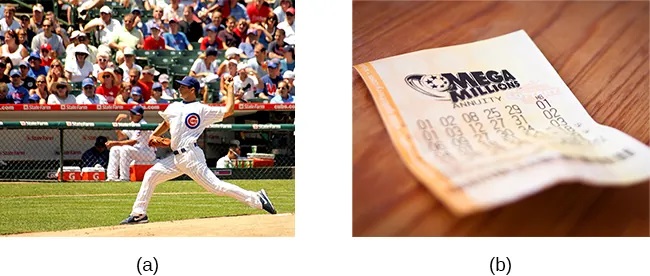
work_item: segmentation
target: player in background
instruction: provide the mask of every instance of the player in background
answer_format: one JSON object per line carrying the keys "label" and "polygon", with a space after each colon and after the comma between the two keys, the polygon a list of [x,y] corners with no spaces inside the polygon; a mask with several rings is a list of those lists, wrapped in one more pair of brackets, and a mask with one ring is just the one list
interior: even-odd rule
{"label": "player in background", "polygon": [[[155,130],[149,141],[149,145],[158,146],[166,146],[168,142],[174,154],[159,161],[146,172],[139,192],[133,206],[131,214],[119,224],[148,223],[147,208],[156,186],[166,181],[186,174],[207,190],[219,196],[225,195],[233,198],[256,209],[262,209],[272,214],[276,214],[276,211],[264,189],[257,192],[246,190],[238,186],[220,180],[207,166],[204,153],[196,142],[207,126],[219,122],[234,113],[233,78],[229,77],[225,80],[227,95],[225,106],[209,106],[198,101],[197,96],[200,92],[200,84],[197,79],[188,76],[177,83],[180,84],[179,92],[183,101],[169,104],[167,108],[159,113],[164,120]],[[161,135],[170,130],[171,140],[165,142]]]}
{"label": "player in background", "polygon": [[[135,130],[116,130],[118,141],[110,141],[106,142],[106,146],[110,149],[109,154],[109,162],[107,170],[107,181],[130,181],[129,170],[130,164],[133,160],[145,162],[153,162],[156,157],[154,148],[148,146],[148,139],[153,131]],[[130,119],[132,123],[147,124],[143,117],[144,109],[142,106],[136,105],[130,111]],[[119,122],[128,117],[126,114],[119,114],[114,122]]]}

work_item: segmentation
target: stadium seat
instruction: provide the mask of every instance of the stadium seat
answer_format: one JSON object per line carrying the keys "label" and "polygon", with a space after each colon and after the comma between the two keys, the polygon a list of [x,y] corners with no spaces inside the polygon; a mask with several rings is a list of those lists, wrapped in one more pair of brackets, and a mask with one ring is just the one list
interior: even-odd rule
{"label": "stadium seat", "polygon": [[197,50],[200,49],[200,43],[198,42],[191,42],[190,44],[192,45],[193,49]]}
{"label": "stadium seat", "polygon": [[74,89],[70,91],[69,94],[71,94],[75,96],[75,97],[79,96],[82,92],[83,91],[79,90]]}
{"label": "stadium seat", "polygon": [[164,70],[165,74],[168,70],[169,66],[173,64],[173,59],[170,57],[152,57],[148,59],[149,64],[151,64],[159,71]]}
{"label": "stadium seat", "polygon": [[183,55],[182,52],[183,51],[169,50],[157,50],[158,56],[164,57],[181,56]]}
{"label": "stadium seat", "polygon": [[[144,10],[143,9],[142,14],[143,19],[144,17],[151,18],[153,17],[153,10],[148,11]],[[143,20],[143,22],[147,22],[145,21]]]}
{"label": "stadium seat", "polygon": [[209,103],[213,103],[217,102],[220,98],[220,83],[218,79],[217,81],[208,83],[206,84],[208,87],[208,101]]}
{"label": "stadium seat", "polygon": [[82,88],[82,82],[70,82],[71,89],[74,90],[81,90]]}
{"label": "stadium seat", "polygon": [[171,76],[173,80],[179,80],[183,78],[185,76],[189,75],[190,69],[191,69],[191,65],[180,65],[174,64],[169,67],[169,69],[168,74]]}
{"label": "stadium seat", "polygon": [[120,6],[118,7],[113,7],[112,10],[112,14],[113,18],[117,18],[121,19],[122,18],[127,14],[131,13],[130,9],[128,8],[124,8]]}
{"label": "stadium seat", "polygon": [[195,62],[196,58],[197,57],[192,57],[186,56],[188,57],[182,56],[184,57],[177,57],[173,59],[173,63],[177,65],[190,65],[190,66]]}
{"label": "stadium seat", "polygon": [[149,61],[148,58],[136,58],[135,63],[140,66],[142,67],[146,67],[145,66],[149,65]]}
{"label": "stadium seat", "polygon": [[193,57],[195,58],[199,56],[203,51],[201,51],[199,47],[195,47],[194,50],[190,50],[182,51],[182,55],[188,57]]}

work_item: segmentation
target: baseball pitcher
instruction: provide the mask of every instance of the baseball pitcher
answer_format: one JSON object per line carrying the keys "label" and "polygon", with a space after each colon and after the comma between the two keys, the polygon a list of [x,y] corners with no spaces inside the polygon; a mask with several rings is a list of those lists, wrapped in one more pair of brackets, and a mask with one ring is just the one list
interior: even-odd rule
{"label": "baseball pitcher", "polygon": [[[146,172],[139,192],[133,206],[131,214],[120,224],[132,224],[148,222],[147,208],[155,188],[159,184],[182,175],[186,174],[207,190],[217,195],[223,195],[231,197],[253,208],[262,209],[272,214],[276,214],[276,211],[264,189],[257,192],[246,190],[233,184],[222,181],[207,167],[204,152],[197,146],[197,140],[207,126],[221,121],[234,113],[233,79],[229,76],[225,81],[227,96],[226,106],[209,106],[197,101],[197,96],[200,92],[200,84],[197,79],[188,76],[177,83],[180,84],[179,92],[183,101],[170,104],[165,110],[158,113],[164,120],[155,130],[149,140],[149,145],[156,147],[170,146],[174,154],[161,160]],[[166,131],[170,131],[171,139],[161,137]]]}

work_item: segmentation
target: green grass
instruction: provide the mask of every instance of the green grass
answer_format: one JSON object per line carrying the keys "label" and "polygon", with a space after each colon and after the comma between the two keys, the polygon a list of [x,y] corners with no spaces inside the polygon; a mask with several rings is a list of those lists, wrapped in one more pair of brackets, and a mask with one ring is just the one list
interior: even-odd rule
{"label": "green grass", "polygon": [[[118,225],[121,220],[128,216],[140,187],[140,182],[89,182],[85,183],[42,183],[0,184],[0,235],[34,232],[66,230],[94,227]],[[147,211],[151,222],[256,214],[267,214],[262,210],[254,209],[236,200],[226,196],[217,196],[208,192],[198,184],[192,181],[170,181],[157,186]],[[295,180],[230,180],[229,182],[246,189],[256,191],[264,187],[279,213],[295,213]]]}

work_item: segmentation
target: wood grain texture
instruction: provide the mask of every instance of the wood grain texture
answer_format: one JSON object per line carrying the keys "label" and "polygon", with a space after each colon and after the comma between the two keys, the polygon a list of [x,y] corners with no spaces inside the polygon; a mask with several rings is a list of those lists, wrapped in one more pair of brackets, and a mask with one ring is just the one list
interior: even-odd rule
{"label": "wood grain texture", "polygon": [[[354,1],[353,6],[353,65],[420,50],[466,43],[489,38],[524,29],[533,40],[592,117],[598,122],[621,130],[646,144],[650,143],[648,71],[649,2],[452,2]],[[455,217],[407,170],[394,148],[369,92],[362,79],[353,68],[353,236],[650,236],[650,184],[646,182],[627,188],[600,188],[574,183],[564,183],[504,207],[462,218]]]}

